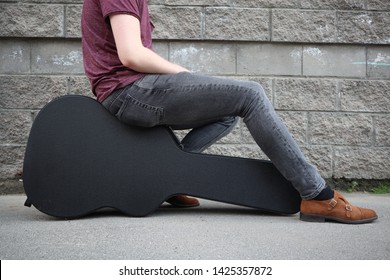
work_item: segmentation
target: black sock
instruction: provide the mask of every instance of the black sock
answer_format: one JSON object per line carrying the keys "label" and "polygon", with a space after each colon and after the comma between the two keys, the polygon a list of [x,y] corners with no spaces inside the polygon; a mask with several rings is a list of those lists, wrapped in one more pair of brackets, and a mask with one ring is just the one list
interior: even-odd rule
{"label": "black sock", "polygon": [[326,200],[330,199],[334,197],[334,192],[329,186],[325,186],[327,187],[321,191],[317,196],[312,199],[316,200]]}

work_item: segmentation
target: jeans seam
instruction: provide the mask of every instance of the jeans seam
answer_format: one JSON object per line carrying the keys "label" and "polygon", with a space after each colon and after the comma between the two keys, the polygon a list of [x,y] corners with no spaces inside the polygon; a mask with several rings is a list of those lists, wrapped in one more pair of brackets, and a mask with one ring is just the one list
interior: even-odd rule
{"label": "jeans seam", "polygon": [[[126,88],[126,87],[119,89],[113,92],[108,98],[110,98],[109,102],[108,103],[105,107],[109,110],[109,112],[112,105],[122,94]],[[104,101],[103,102],[104,104]]]}
{"label": "jeans seam", "polygon": [[163,108],[155,106],[142,102],[135,98],[130,94],[126,94],[124,101],[120,108],[116,114],[116,117],[121,120],[123,114],[126,110],[127,106],[130,104],[132,104],[148,112],[153,114],[157,117],[159,125],[161,122],[164,111]]}

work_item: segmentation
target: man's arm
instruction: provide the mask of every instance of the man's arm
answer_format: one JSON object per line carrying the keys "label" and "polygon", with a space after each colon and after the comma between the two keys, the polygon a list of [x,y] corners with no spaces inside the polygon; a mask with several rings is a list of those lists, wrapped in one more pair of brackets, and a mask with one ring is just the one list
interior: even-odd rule
{"label": "man's arm", "polygon": [[150,49],[144,47],[141,40],[140,27],[140,22],[136,17],[126,14],[115,14],[110,16],[110,21],[114,36],[119,58],[123,65],[138,72],[145,73],[168,74],[183,72],[188,70],[181,66],[172,63],[161,57]]}

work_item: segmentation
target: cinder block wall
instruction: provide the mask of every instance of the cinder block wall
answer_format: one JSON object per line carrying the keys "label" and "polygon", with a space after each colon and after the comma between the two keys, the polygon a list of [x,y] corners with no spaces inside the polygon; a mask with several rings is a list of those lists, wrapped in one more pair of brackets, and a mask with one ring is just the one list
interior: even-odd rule
{"label": "cinder block wall", "polygon": [[[152,18],[155,25],[155,50],[163,56],[198,72],[214,75],[259,81],[267,91],[269,97],[307,156],[318,168],[324,177],[379,179],[390,178],[390,0],[180,0],[150,0]],[[82,5],[82,0],[0,0],[0,192],[13,192],[21,190],[21,176],[24,151],[30,127],[39,109],[54,97],[69,94],[92,95],[83,71],[79,24]],[[265,157],[254,143],[242,121],[234,132],[206,152],[237,156],[260,158]]]}

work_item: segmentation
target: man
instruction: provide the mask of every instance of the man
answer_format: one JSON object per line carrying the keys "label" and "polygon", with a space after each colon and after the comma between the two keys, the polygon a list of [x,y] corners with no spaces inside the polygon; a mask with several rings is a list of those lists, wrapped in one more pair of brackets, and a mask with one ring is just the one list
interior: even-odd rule
{"label": "man", "polygon": [[[147,0],[85,0],[82,15],[82,40],[85,71],[91,82],[92,90],[99,102],[121,121],[133,125],[148,127],[159,125],[166,125],[176,129],[192,129],[181,142],[184,150],[200,152],[231,131],[240,116],[243,119],[256,142],[287,180],[291,182],[303,199],[301,206],[301,219],[307,221],[318,221],[333,220],[346,223],[365,223],[378,219],[375,211],[350,205],[342,195],[328,187],[315,167],[308,163],[294,140],[275,112],[262,87],[257,82],[239,81],[212,77],[190,73],[186,68],[170,62],[156,54],[152,48],[152,36],[153,26],[150,20]],[[168,202],[183,206],[194,206],[199,203],[196,199],[184,196],[175,196]]]}

